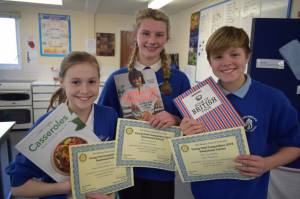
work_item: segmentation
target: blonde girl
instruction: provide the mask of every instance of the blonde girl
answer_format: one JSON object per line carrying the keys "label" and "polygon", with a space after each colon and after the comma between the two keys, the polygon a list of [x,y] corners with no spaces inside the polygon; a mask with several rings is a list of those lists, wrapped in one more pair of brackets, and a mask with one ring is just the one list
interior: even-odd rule
{"label": "blonde girl", "polygon": [[[178,125],[180,121],[180,114],[174,104],[173,99],[190,88],[189,80],[183,73],[176,69],[171,68],[169,59],[165,49],[165,45],[168,41],[170,37],[170,22],[168,16],[159,10],[147,8],[139,11],[136,16],[136,22],[134,27],[136,44],[129,62],[128,67],[124,67],[111,74],[106,83],[102,92],[98,103],[104,105],[112,107],[117,111],[120,117],[123,117],[122,110],[118,98],[114,80],[114,76],[118,74],[126,73],[131,70],[135,69],[141,71],[148,67],[155,72],[160,89],[165,110],[146,118],[154,128],[166,128],[174,125]],[[143,168],[135,168],[135,185],[133,188],[125,189],[119,193],[120,199],[141,199],[154,199],[159,198],[170,199],[174,199],[174,172],[171,172],[157,169]]]}

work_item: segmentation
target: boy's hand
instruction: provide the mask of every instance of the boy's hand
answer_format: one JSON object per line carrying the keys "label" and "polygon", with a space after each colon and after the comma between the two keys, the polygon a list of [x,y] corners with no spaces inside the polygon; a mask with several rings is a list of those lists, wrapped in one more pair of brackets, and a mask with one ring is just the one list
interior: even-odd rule
{"label": "boy's hand", "polygon": [[237,163],[236,167],[242,175],[245,175],[251,177],[259,177],[269,170],[266,165],[265,160],[263,157],[254,155],[239,155],[235,160],[236,164]]}

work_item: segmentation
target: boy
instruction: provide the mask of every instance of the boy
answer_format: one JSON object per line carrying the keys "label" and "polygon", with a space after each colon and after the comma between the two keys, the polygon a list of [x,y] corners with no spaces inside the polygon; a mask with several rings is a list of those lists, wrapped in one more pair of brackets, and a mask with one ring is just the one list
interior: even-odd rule
{"label": "boy", "polygon": [[[215,31],[210,37],[206,47],[207,57],[214,73],[219,79],[219,85],[227,97],[235,108],[243,118],[246,124],[245,128],[251,155],[241,155],[235,158],[236,167],[242,175],[254,177],[254,180],[233,180],[229,179],[221,180],[214,180],[198,182],[193,182],[191,187],[193,194],[196,199],[238,199],[242,198],[247,199],[266,199],[269,179],[269,170],[288,163],[297,158],[300,154],[300,127],[297,116],[297,112],[283,93],[276,89],[261,83],[250,78],[250,76],[243,74],[251,53],[249,45],[249,39],[246,33],[243,29],[228,26],[224,26]],[[184,118],[180,126],[184,134],[191,134],[200,133],[202,129],[193,119]],[[272,150],[275,143],[282,147],[277,151]]]}

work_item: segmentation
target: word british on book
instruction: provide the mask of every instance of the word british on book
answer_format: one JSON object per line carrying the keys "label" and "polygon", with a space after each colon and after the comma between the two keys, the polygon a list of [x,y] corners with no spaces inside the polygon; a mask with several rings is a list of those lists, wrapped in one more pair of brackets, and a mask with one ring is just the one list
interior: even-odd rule
{"label": "word british on book", "polygon": [[214,131],[229,128],[237,127],[246,125],[245,123],[226,97],[213,79],[211,77],[199,83],[173,100],[183,116],[186,117],[192,118],[203,123],[205,127],[205,132],[210,131]]}

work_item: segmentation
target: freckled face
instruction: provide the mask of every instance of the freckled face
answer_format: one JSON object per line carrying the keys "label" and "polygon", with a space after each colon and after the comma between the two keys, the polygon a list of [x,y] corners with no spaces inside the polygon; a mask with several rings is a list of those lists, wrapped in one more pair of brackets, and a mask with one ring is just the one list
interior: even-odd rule
{"label": "freckled face", "polygon": [[98,68],[90,63],[81,63],[72,66],[68,69],[61,83],[65,90],[68,102],[69,107],[76,113],[90,111],[95,100],[97,99],[99,91],[99,82],[100,84],[98,73]]}
{"label": "freckled face", "polygon": [[143,19],[137,31],[137,43],[139,48],[139,52],[138,57],[140,62],[145,65],[149,65],[154,63],[158,61],[160,58],[160,54],[168,40],[167,25],[165,22],[156,20],[150,18],[148,19]]}
{"label": "freckled face", "polygon": [[243,84],[245,80],[245,77],[244,72],[249,59],[249,55],[244,52],[246,51],[242,48],[237,48],[231,47],[229,48],[223,52],[218,54],[212,54],[209,59],[210,64],[212,68],[214,74],[220,79],[222,85],[226,90],[227,88],[225,87],[231,88],[228,90],[236,90],[240,88]]}

